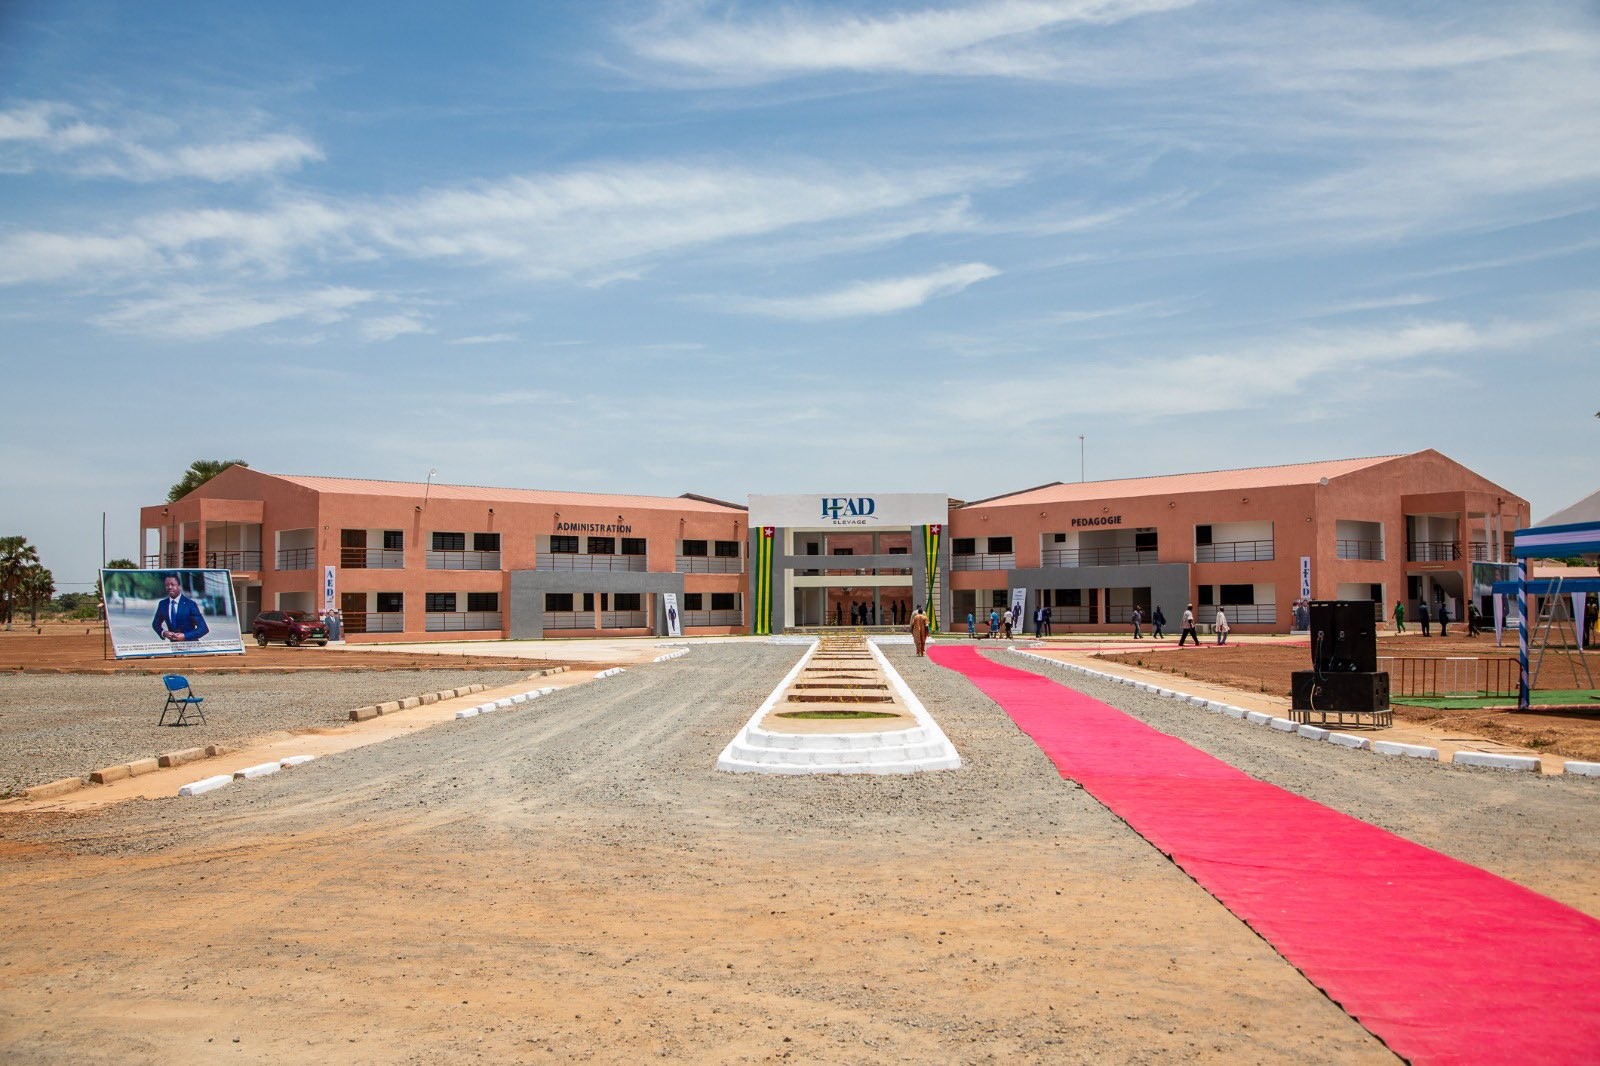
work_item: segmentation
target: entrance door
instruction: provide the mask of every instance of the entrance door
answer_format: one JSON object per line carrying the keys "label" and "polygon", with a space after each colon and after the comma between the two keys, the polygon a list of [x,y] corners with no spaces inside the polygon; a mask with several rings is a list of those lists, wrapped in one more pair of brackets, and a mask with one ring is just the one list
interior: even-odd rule
{"label": "entrance door", "polygon": [[366,632],[367,593],[342,593],[340,597],[340,608],[344,633],[361,633]]}

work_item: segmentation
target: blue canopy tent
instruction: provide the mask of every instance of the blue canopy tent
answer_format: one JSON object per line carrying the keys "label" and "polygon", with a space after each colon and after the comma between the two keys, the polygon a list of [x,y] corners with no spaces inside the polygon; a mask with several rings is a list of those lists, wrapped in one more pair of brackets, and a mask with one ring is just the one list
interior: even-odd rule
{"label": "blue canopy tent", "polygon": [[1585,578],[1553,580],[1530,583],[1527,578],[1527,559],[1532,558],[1566,558],[1576,556],[1600,555],[1600,490],[1575,504],[1550,516],[1536,526],[1514,532],[1513,556],[1518,562],[1518,581],[1495,583],[1494,590],[1499,593],[1503,584],[1517,595],[1519,615],[1519,655],[1520,659],[1519,708],[1529,708],[1529,686],[1527,624],[1527,596],[1530,589],[1537,595],[1585,592],[1600,592],[1600,579]]}

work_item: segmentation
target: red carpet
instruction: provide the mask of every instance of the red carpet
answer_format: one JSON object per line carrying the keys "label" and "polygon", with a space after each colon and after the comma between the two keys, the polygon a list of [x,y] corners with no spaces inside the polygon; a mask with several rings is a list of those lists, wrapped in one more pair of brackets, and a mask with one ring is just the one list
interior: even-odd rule
{"label": "red carpet", "polygon": [[934,662],[962,673],[1003,708],[1059,768],[1175,862],[1399,1056],[1422,1063],[1600,1063],[1600,921],[1535,892],[1249,776],[1108,706],[1047,678],[995,663],[968,647],[929,646]]}

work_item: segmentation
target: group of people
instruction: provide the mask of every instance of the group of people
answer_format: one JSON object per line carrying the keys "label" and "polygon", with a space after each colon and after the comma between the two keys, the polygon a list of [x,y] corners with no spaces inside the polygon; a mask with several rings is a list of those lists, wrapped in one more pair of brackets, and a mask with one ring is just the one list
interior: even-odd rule
{"label": "group of people", "polygon": [[[1426,598],[1418,602],[1417,619],[1423,637],[1432,637],[1432,625],[1435,615]],[[1436,609],[1436,615],[1439,626],[1439,636],[1448,637],[1448,625],[1453,620],[1448,601],[1441,598]],[[1481,613],[1475,604],[1469,601],[1467,607],[1468,637],[1477,637],[1481,631]],[[1397,600],[1392,613],[1397,634],[1406,633],[1406,609],[1404,601]]]}
{"label": "group of people", "polygon": [[[1199,645],[1193,604],[1188,604],[1184,612],[1180,632],[1180,647],[1185,646],[1190,638]],[[1167,621],[1161,606],[1157,604],[1149,614],[1152,639],[1162,639],[1167,635],[1165,629]],[[1218,645],[1225,645],[1231,628],[1224,609],[1218,606],[1213,627]],[[1143,639],[1142,629],[1145,617],[1142,609],[1136,605],[1131,614],[1133,639]]]}
{"label": "group of people", "polygon": [[[987,635],[991,638],[1011,639],[1015,631],[1020,629],[1023,609],[1021,604],[1015,604],[1003,611],[996,607],[992,608],[987,619]],[[1040,607],[1035,612],[1034,617],[1036,637],[1049,633],[1050,608]],[[974,613],[969,610],[966,620],[969,637],[977,638],[977,619]]]}
{"label": "group of people", "polygon": [[[880,607],[875,603],[859,601],[852,601],[849,606],[851,626],[866,626],[879,624]],[[905,601],[892,601],[882,606],[883,625],[897,625],[907,624],[910,616]],[[837,601],[834,606],[834,626],[843,625],[843,604]]]}

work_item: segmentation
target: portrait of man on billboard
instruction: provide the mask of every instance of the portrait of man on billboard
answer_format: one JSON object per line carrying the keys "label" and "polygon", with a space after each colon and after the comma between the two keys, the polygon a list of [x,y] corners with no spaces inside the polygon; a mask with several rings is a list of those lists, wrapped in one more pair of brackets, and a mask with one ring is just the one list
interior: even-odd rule
{"label": "portrait of man on billboard", "polygon": [[178,576],[168,572],[163,579],[165,595],[157,605],[152,627],[161,639],[174,642],[196,642],[208,634],[209,627],[199,607],[192,598],[184,594]]}
{"label": "portrait of man on billboard", "polygon": [[109,569],[100,571],[108,629],[115,658],[244,653],[240,620],[228,570],[179,568],[159,570]]}

